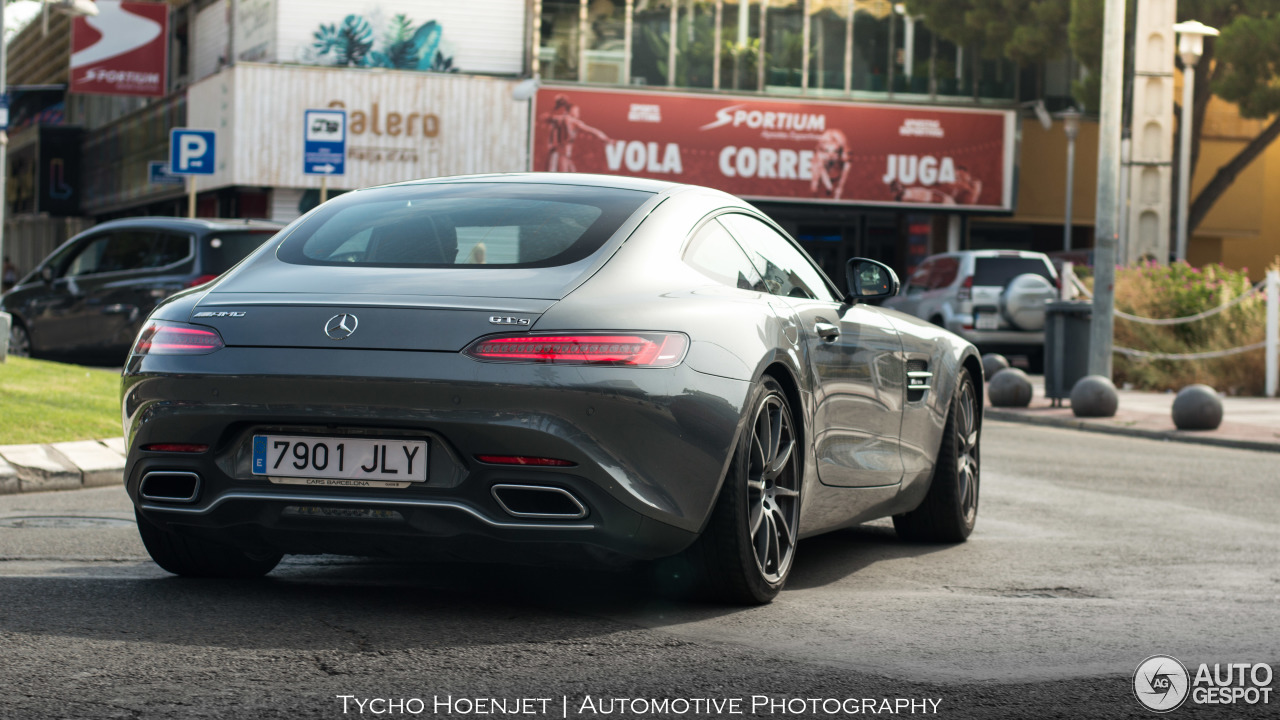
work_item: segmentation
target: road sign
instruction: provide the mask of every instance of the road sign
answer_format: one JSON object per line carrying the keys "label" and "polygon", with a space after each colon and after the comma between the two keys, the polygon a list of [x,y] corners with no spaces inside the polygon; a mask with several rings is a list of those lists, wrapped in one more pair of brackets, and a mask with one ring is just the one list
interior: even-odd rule
{"label": "road sign", "polygon": [[174,128],[171,132],[169,172],[174,175],[206,175],[213,174],[215,170],[215,131]]}
{"label": "road sign", "polygon": [[165,161],[151,161],[148,163],[149,173],[149,183],[155,185],[182,185],[184,181],[182,177],[173,174],[169,172],[169,163]]}
{"label": "road sign", "polygon": [[346,111],[340,109],[304,110],[304,173],[310,175],[343,175],[345,171],[346,143]]}

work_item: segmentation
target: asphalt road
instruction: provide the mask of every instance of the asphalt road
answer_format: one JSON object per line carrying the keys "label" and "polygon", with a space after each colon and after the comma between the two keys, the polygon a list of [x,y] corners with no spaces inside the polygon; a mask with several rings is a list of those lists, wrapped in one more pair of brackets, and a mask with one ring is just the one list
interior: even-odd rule
{"label": "asphalt road", "polygon": [[[908,545],[897,541],[889,524],[879,523],[804,541],[788,590],[766,608],[727,608],[670,599],[634,577],[612,573],[396,563],[332,557],[289,559],[264,582],[233,582],[172,579],[145,559],[123,491],[114,488],[0,498],[0,718],[678,717],[815,717],[911,714],[951,718],[1154,717],[1132,697],[1132,675],[1139,662],[1155,653],[1176,656],[1194,673],[1199,663],[1280,663],[1280,466],[1275,455],[991,422],[985,432],[983,484],[978,527],[970,541],[960,546]],[[1167,717],[1280,718],[1280,697],[1268,705],[1184,706]]]}

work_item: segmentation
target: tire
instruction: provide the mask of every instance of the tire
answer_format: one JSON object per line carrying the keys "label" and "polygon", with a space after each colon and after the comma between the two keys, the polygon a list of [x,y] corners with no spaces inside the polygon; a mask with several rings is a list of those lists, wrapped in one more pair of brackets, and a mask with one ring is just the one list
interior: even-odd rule
{"label": "tire", "polygon": [[802,486],[801,451],[788,402],[779,382],[766,375],[751,393],[750,422],[739,441],[708,525],[688,553],[706,596],[735,604],[766,604],[775,598],[787,581],[795,556]]}
{"label": "tire", "polygon": [[24,325],[15,319],[11,323],[9,341],[7,354],[16,357],[31,357],[31,351],[30,335]]}
{"label": "tire", "polygon": [[269,552],[252,554],[233,547],[183,535],[157,527],[145,518],[135,508],[135,515],[140,536],[150,556],[161,568],[176,575],[191,577],[218,578],[254,578],[263,576],[272,570],[282,558],[282,554]]}
{"label": "tire", "polygon": [[893,517],[894,526],[901,538],[912,541],[942,543],[956,543],[965,541],[975,526],[978,506],[980,482],[980,431],[979,412],[974,385],[967,372],[963,372],[945,423],[942,441],[929,489],[923,501],[915,510]]}

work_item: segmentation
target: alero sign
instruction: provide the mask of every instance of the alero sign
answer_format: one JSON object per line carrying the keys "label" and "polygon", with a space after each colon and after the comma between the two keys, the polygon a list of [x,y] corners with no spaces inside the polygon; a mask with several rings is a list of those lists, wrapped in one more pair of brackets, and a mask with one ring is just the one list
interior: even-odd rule
{"label": "alero sign", "polygon": [[123,2],[119,0],[97,0],[98,16],[73,18],[69,92],[77,93],[141,96],[164,96],[167,92],[168,4],[157,2]]}
{"label": "alero sign", "polygon": [[[440,119],[436,114],[415,112],[405,113],[393,111],[383,115],[378,102],[374,101],[368,111],[359,109],[349,111],[350,120],[348,130],[353,135],[362,135],[366,133],[377,136],[412,137],[434,138],[440,133]],[[328,103],[329,108],[346,109],[346,103],[338,99]]]}
{"label": "alero sign", "polygon": [[704,185],[749,198],[911,207],[1012,211],[1015,116],[1013,111],[766,99],[762,98],[544,87],[538,93],[532,152],[534,170],[634,175]]}

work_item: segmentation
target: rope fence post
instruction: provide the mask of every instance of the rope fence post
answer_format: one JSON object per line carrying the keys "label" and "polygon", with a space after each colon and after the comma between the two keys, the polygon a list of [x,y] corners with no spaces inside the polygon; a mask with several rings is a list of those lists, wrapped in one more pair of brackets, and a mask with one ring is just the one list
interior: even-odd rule
{"label": "rope fence post", "polygon": [[1265,364],[1266,371],[1265,382],[1265,396],[1270,397],[1277,397],[1280,356],[1280,270],[1271,270],[1267,272],[1266,285],[1266,297],[1267,305],[1266,309]]}

